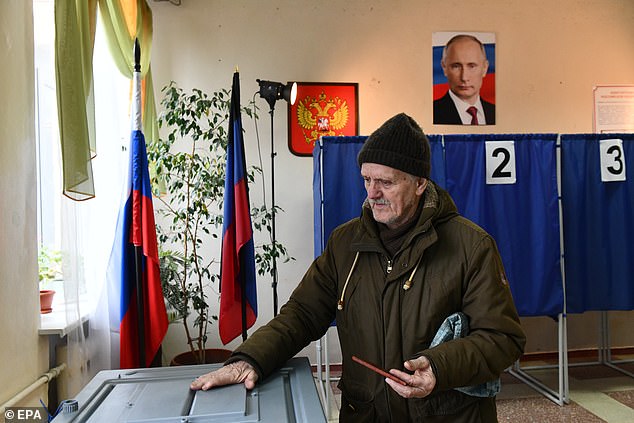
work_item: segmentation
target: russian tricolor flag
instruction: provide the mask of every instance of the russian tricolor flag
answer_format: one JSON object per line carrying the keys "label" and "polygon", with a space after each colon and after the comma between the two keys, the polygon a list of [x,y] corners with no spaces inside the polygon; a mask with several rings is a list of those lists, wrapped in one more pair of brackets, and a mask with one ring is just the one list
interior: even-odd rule
{"label": "russian tricolor flag", "polygon": [[240,107],[239,73],[235,72],[233,76],[230,115],[229,137],[227,151],[225,188],[224,195],[224,212],[221,263],[221,292],[219,322],[219,332],[221,340],[226,345],[242,333],[244,339],[246,339],[246,332],[255,322],[257,315],[257,300],[254,249],[246,173],[246,167]]}
{"label": "russian tricolor flag", "polygon": [[[133,87],[133,103],[132,132],[129,149],[130,153],[127,187],[127,195],[119,216],[110,267],[115,269],[115,284],[110,287],[109,294],[111,329],[120,333],[120,368],[133,368],[149,366],[156,354],[167,331],[168,322],[160,278],[157,242],[145,140],[142,130],[141,117],[141,78],[139,72],[134,72]],[[143,312],[139,316],[137,280],[142,290],[142,300]],[[140,358],[140,344],[139,339],[143,339],[145,357]],[[141,317],[143,330],[139,331]]]}

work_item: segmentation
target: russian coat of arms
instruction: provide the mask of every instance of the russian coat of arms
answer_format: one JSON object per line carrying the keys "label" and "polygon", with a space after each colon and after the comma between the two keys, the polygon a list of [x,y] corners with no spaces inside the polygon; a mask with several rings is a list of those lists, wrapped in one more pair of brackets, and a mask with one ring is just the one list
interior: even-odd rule
{"label": "russian coat of arms", "polygon": [[343,135],[342,131],[347,125],[349,118],[349,113],[347,101],[338,97],[328,98],[323,90],[317,97],[308,95],[302,99],[299,99],[297,106],[297,121],[302,130],[305,142],[312,145],[320,136],[332,136]]}

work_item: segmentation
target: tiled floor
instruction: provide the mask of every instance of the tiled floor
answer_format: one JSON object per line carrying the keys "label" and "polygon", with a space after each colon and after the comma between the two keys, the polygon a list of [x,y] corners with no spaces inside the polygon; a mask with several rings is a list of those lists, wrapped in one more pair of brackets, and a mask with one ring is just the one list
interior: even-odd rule
{"label": "tiled floor", "polygon": [[[513,376],[507,373],[502,375],[502,388],[497,400],[499,422],[532,423],[634,423],[634,378],[623,374],[606,366],[586,364],[587,365],[569,367],[569,381],[570,403],[563,406],[558,405]],[[558,374],[556,368],[539,368],[526,371],[532,376],[542,381],[548,386],[556,390],[558,385]],[[337,422],[340,403],[340,396],[335,382],[331,382],[329,422]],[[634,363],[625,363],[620,367],[634,374]],[[337,376],[337,372],[332,372],[333,379]]]}

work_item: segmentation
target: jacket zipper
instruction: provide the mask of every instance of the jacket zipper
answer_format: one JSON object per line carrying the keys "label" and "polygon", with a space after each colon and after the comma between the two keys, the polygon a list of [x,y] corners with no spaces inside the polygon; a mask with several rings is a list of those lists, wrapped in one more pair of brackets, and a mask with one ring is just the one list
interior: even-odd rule
{"label": "jacket zipper", "polygon": [[387,266],[386,270],[387,274],[390,274],[392,270],[392,261],[388,259],[387,262]]}

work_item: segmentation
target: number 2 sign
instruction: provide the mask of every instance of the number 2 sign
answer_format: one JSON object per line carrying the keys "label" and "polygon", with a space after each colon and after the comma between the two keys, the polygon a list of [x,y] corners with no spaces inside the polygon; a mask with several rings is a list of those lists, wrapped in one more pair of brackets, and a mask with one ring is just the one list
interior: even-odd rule
{"label": "number 2 sign", "polygon": [[514,141],[485,141],[486,168],[486,184],[512,184],[516,183],[516,173]]}
{"label": "number 2 sign", "polygon": [[604,139],[599,141],[600,155],[601,177],[602,182],[622,181],[626,181],[625,156],[624,158],[623,141],[620,139]]}

